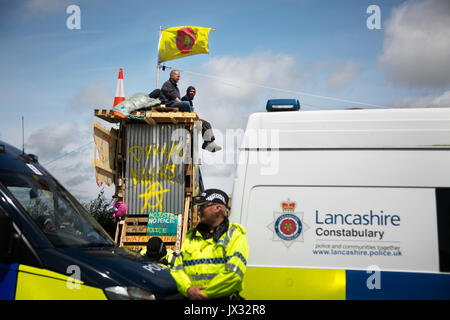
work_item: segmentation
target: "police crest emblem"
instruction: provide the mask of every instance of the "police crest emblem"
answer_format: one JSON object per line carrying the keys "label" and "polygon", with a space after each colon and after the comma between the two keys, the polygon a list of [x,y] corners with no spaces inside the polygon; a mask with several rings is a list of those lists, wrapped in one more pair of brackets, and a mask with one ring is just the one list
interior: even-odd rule
{"label": "police crest emblem", "polygon": [[289,198],[287,201],[281,202],[281,206],[282,212],[274,212],[274,219],[272,223],[267,226],[273,233],[273,241],[280,241],[289,248],[294,242],[304,242],[303,234],[309,227],[303,220],[303,212],[295,212],[296,202],[291,202]]}

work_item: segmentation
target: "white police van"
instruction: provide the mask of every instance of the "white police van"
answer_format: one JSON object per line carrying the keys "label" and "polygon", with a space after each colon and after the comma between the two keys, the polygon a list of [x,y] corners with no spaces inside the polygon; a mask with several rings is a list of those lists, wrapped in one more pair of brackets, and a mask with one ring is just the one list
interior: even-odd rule
{"label": "white police van", "polygon": [[284,111],[252,114],[249,119],[240,153],[234,184],[230,220],[241,224],[246,228],[250,251],[242,295],[247,299],[450,299],[450,108],[307,111],[286,112],[285,101],[271,101],[267,107],[268,111]]}

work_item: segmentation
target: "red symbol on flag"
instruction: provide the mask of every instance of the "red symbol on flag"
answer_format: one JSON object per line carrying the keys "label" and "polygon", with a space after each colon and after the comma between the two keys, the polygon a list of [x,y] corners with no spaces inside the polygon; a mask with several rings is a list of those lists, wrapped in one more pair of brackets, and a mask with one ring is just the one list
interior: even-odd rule
{"label": "red symbol on flag", "polygon": [[179,49],[181,53],[188,53],[192,51],[192,47],[193,47],[197,39],[195,34],[192,28],[187,27],[185,28],[180,29],[177,31],[176,42],[177,48]]}

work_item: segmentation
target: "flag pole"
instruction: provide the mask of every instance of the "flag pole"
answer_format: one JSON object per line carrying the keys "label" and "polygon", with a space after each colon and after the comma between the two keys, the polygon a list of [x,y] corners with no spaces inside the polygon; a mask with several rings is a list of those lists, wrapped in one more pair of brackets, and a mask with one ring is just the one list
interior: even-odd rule
{"label": "flag pole", "polygon": [[161,40],[162,32],[162,28],[163,27],[159,26],[159,39],[157,49],[157,67],[156,84],[156,88],[159,88],[159,73],[160,69],[159,58],[159,45]]}

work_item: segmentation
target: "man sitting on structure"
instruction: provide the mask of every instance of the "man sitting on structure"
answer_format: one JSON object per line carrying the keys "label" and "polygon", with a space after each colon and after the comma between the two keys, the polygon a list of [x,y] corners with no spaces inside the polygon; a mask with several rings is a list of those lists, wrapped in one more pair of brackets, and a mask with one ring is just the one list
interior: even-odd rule
{"label": "man sitting on structure", "polygon": [[181,100],[180,92],[177,85],[180,79],[180,72],[177,70],[172,70],[170,73],[170,78],[165,82],[161,88],[159,98],[162,104],[166,105],[166,107],[175,107],[179,109],[179,111],[186,112],[192,112],[193,109],[189,103],[190,102],[182,101]]}
{"label": "man sitting on structure", "polygon": [[[223,149],[214,142],[215,138],[213,133],[211,124],[207,121],[203,119],[200,119],[202,123],[202,136],[204,140],[202,147],[202,149],[205,149],[212,152],[221,151],[219,150]],[[191,86],[189,86],[186,91],[186,95],[181,98],[182,101],[188,101],[193,110],[193,102],[192,102],[195,96],[196,92],[196,91],[195,87]]]}
{"label": "man sitting on structure", "polygon": [[[188,88],[186,96],[183,97],[184,102],[180,97],[180,92],[177,85],[180,79],[180,72],[177,70],[172,70],[170,73],[170,78],[163,85],[159,93],[159,101],[167,107],[175,107],[179,109],[179,111],[186,112],[193,112],[194,110],[193,102],[192,101],[195,95],[195,87],[190,87]],[[199,119],[202,121],[202,135],[204,142],[202,148],[212,152],[220,151],[223,148],[219,146],[214,142],[215,138],[213,134],[211,124],[203,119]],[[155,89],[150,95],[154,94],[156,91]]]}

